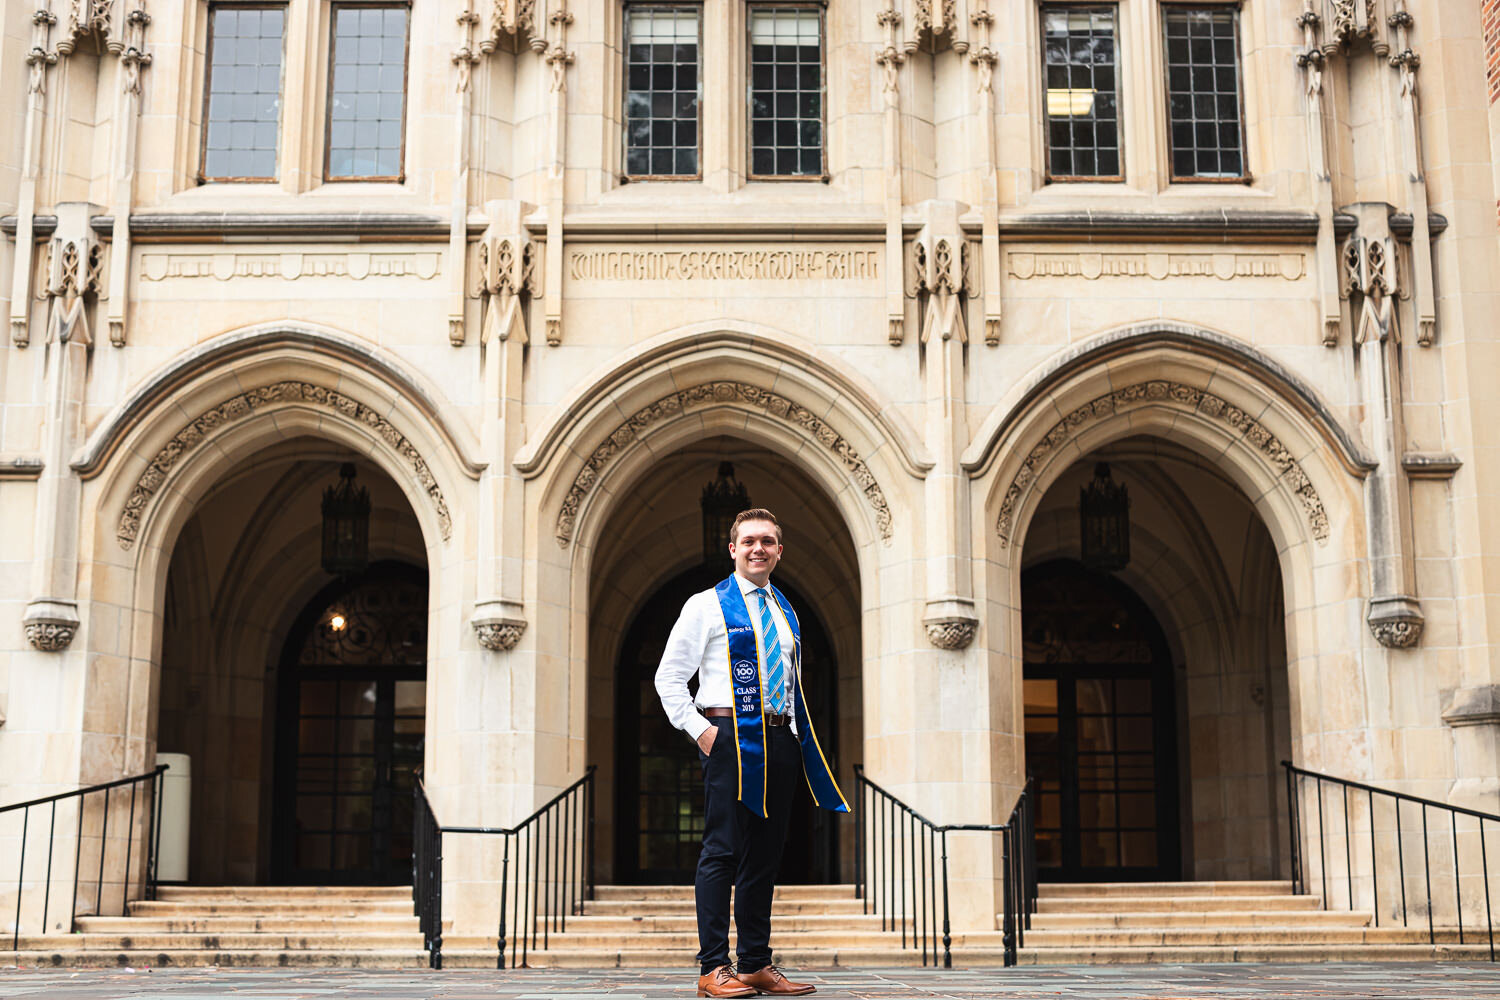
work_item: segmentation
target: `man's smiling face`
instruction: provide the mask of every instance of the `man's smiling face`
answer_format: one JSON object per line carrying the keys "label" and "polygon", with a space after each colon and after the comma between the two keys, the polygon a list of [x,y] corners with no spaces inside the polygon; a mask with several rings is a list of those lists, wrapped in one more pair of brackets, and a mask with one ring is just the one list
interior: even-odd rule
{"label": "man's smiling face", "polygon": [[748,520],[741,523],[729,545],[729,551],[738,573],[758,586],[765,586],[782,553],[778,526],[768,521],[760,520]]}

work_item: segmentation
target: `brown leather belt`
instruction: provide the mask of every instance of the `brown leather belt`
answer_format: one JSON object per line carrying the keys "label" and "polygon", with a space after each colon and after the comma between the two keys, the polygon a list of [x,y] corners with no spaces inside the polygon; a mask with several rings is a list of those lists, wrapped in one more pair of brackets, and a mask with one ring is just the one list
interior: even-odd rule
{"label": "brown leather belt", "polygon": [[[792,715],[786,714],[764,713],[765,725],[776,727],[785,727],[790,725]],[[708,708],[701,710],[705,716],[711,718],[735,718],[735,710],[727,708]]]}

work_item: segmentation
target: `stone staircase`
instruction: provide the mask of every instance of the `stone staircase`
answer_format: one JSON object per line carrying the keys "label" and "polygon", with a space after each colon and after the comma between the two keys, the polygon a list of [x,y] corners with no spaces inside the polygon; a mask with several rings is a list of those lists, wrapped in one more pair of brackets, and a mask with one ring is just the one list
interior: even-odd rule
{"label": "stone staircase", "polygon": [[[567,917],[565,933],[550,933],[547,950],[530,949],[526,957],[527,966],[553,968],[694,968],[698,943],[693,888],[689,886],[651,887],[627,886],[596,886],[595,899],[584,902],[582,914]],[[882,931],[880,916],[866,915],[852,885],[800,885],[777,887],[773,905],[773,960],[790,968],[813,968],[921,965],[921,952],[902,949],[899,928]],[[442,950],[443,968],[496,967],[497,937],[464,937],[445,935]],[[1000,933],[970,935],[966,954],[982,964],[1002,964]],[[731,955],[735,940],[731,921]]]}
{"label": "stone staircase", "polygon": [[[427,955],[413,910],[410,887],[161,887],[156,900],[132,902],[125,917],[79,917],[73,935],[21,936],[18,951],[0,950],[0,963],[28,967],[193,967],[426,968]],[[6,939],[0,947],[8,949],[12,940]]]}
{"label": "stone staircase", "polygon": [[[1461,946],[1457,930],[1437,930],[1435,944],[1429,943],[1427,926],[1374,926],[1371,912],[1323,911],[1318,896],[1293,895],[1290,882],[1229,881],[1223,882],[1128,883],[1040,886],[1039,905],[1019,956],[1021,964],[1087,964],[1221,962],[1321,962],[1442,959],[1489,960],[1488,940],[1469,929]],[[955,965],[971,963],[955,944]]]}
{"label": "stone staircase", "polygon": [[[1428,943],[1426,927],[1374,927],[1371,913],[1321,910],[1318,897],[1294,895],[1285,881],[1044,885],[1018,960],[1023,964],[1092,964],[1214,962],[1305,962],[1456,959],[1488,960],[1488,947],[1471,928],[1461,946],[1455,930],[1438,930],[1436,945]],[[75,934],[21,937],[18,951],[0,951],[0,965],[31,967],[185,967],[424,968],[428,963],[408,888],[234,887],[161,887],[156,901],[132,903],[126,917],[80,917]],[[549,933],[548,948],[529,948],[525,964],[536,968],[691,968],[698,945],[692,887],[599,886],[580,914],[569,916],[563,933]],[[922,965],[923,954],[911,945],[911,919],[907,919],[908,947],[902,948],[901,926],[867,914],[852,885],[781,886],[774,902],[774,960],[790,968],[811,969]],[[954,932],[952,961],[957,968],[1001,966],[1004,957],[1001,931]],[[455,935],[449,930],[443,942],[443,968],[495,968],[497,937]]]}

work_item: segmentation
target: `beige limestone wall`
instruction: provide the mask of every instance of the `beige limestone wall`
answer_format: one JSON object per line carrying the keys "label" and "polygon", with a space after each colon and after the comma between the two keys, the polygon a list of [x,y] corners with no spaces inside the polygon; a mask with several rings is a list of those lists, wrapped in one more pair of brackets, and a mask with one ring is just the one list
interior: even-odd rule
{"label": "beige limestone wall", "polygon": [[[1427,197],[1449,227],[1434,241],[1438,341],[1401,351],[1408,452],[1458,456],[1456,475],[1410,482],[1412,563],[1427,630],[1414,650],[1387,650],[1370,635],[1369,464],[1401,457],[1370,454],[1374,401],[1359,384],[1348,309],[1335,347],[1323,347],[1321,279],[1336,262],[1309,227],[1320,197],[1311,162],[1295,2],[1248,5],[1241,16],[1249,184],[1170,184],[1156,2],[1120,2],[1126,179],[1120,184],[1044,184],[1036,14],[1032,4],[993,4],[995,145],[982,149],[977,64],[946,46],[917,46],[897,73],[899,179],[885,157],[879,2],[834,5],[828,12],[828,183],[745,182],[735,5],[707,0],[703,182],[620,182],[620,7],[609,0],[573,0],[563,98],[534,51],[509,39],[473,68],[471,141],[461,143],[453,19],[413,17],[405,183],[367,185],[320,182],[324,5],[290,3],[281,179],[273,185],[196,184],[207,5],[153,8],[133,193],[136,214],[301,214],[316,221],[269,236],[138,233],[129,254],[126,346],[93,346],[84,415],[79,634],[63,654],[30,649],[20,629],[37,523],[33,479],[0,479],[0,771],[0,802],[146,767],[153,751],[152,715],[164,707],[162,593],[182,528],[236,468],[276,442],[303,435],[364,454],[396,481],[418,523],[432,576],[428,773],[435,804],[446,823],[511,823],[583,771],[604,731],[589,695],[602,663],[595,608],[610,589],[607,535],[632,487],[667,456],[729,434],[790,462],[827,497],[851,540],[838,571],[858,585],[857,623],[839,626],[860,657],[857,759],[922,811],[946,822],[993,821],[1009,813],[1023,761],[1017,639],[1020,552],[1047,516],[1043,497],[1085,453],[1149,436],[1189,449],[1248,500],[1276,552],[1228,579],[1258,596],[1233,623],[1183,616],[1190,760],[1209,784],[1193,793],[1196,872],[1255,873],[1269,852],[1230,840],[1224,804],[1265,774],[1224,759],[1209,777],[1205,725],[1250,727],[1309,766],[1497,809],[1495,725],[1443,722],[1452,692],[1496,684],[1493,354],[1497,240],[1477,10],[1414,0]],[[967,297],[959,395],[928,399],[921,313],[903,258],[885,254],[888,227],[910,242],[925,198],[947,198],[976,254],[991,215],[1011,226],[989,246],[1003,314],[987,344],[985,288]],[[118,66],[87,45],[49,70],[38,212],[75,200],[117,211]],[[1393,69],[1363,48],[1328,67],[1333,207],[1375,198],[1406,206]],[[448,508],[448,537],[409,457],[362,422],[317,405],[280,404],[225,426],[176,465],[149,502],[133,548],[118,544],[119,515],[150,461],[190,420],[248,390],[289,379],[317,380],[389,420],[428,466]],[[510,198],[526,238],[564,241],[528,303],[514,399],[487,382],[485,363],[510,348],[483,339],[475,253],[449,250],[455,213],[461,250],[504,211]],[[967,650],[936,649],[922,627],[929,568],[927,474],[941,454],[928,415],[949,406],[957,416],[968,507],[952,558],[969,566],[979,627]],[[1086,402],[1153,378],[1218,394],[1284,443],[1322,501],[1325,537],[1261,447],[1219,418],[1172,405],[1130,407],[1087,426],[1027,475],[1005,539],[997,530],[1008,491],[1049,429]],[[738,381],[802,407],[852,446],[882,491],[890,537],[848,463],[807,426],[745,399],[719,401],[633,429],[584,494],[568,499],[586,463],[634,415],[677,393],[714,381]],[[497,541],[528,628],[508,653],[479,647],[469,617],[497,586],[479,553],[486,468],[517,478],[521,528]],[[44,415],[46,300],[32,303],[32,346],[0,348],[0,459],[39,453]],[[961,926],[986,926],[995,909],[993,838],[955,843]],[[488,926],[496,859],[464,845],[450,863],[457,920]],[[1036,227],[1023,217],[1041,213],[1161,212],[1165,220],[1131,229]],[[1303,222],[1194,231],[1183,218],[1223,212],[1298,212]],[[1193,673],[1232,625],[1264,642],[1215,675]],[[0,47],[0,78],[16,81],[29,27],[10,6]],[[0,143],[0,215],[15,203],[14,143]],[[1286,663],[1285,702],[1271,674],[1265,708],[1244,703],[1270,663]],[[1251,532],[1218,523],[1162,536],[1181,545]],[[277,329],[301,331],[299,343],[229,350],[238,339]],[[16,132],[21,91],[0,86],[0,136]],[[418,217],[400,238],[371,228],[368,212]],[[1257,792],[1255,829],[1276,828],[1285,806]],[[562,101],[561,188],[554,188],[553,114]],[[503,397],[515,405],[506,438],[487,437]],[[1191,479],[1183,492],[1200,507],[1222,487]],[[0,248],[0,296],[9,295],[13,240]],[[466,320],[462,345],[449,342],[453,296]],[[905,339],[889,343],[893,287]],[[1400,300],[1398,325],[1411,337],[1411,302]],[[560,317],[560,344],[546,342],[547,316]],[[568,545],[556,537],[571,504]]]}

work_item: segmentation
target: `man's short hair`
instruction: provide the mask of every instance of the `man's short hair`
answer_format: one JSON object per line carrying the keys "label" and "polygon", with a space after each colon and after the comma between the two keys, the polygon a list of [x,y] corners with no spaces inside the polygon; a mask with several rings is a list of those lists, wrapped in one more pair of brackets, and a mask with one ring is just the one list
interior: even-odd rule
{"label": "man's short hair", "polygon": [[763,508],[752,508],[740,512],[736,517],[731,527],[730,536],[731,543],[737,543],[739,527],[744,523],[750,521],[767,521],[775,526],[778,543],[782,540],[782,531],[778,520],[772,512]]}

